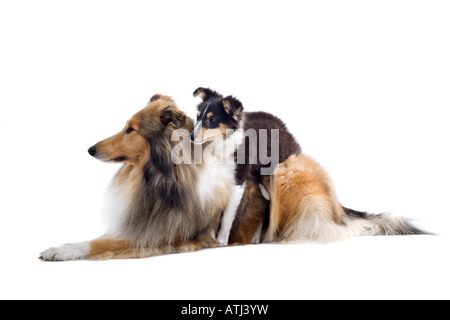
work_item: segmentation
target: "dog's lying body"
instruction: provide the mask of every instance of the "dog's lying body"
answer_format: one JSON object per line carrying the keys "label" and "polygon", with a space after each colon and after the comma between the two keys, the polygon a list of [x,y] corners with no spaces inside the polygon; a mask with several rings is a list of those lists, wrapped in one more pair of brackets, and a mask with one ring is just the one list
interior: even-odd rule
{"label": "dog's lying body", "polygon": [[[234,176],[233,165],[222,164],[208,164],[206,160],[199,164],[177,165],[172,161],[172,150],[179,141],[172,141],[172,135],[175,130],[180,134],[185,148],[191,148],[190,133],[193,129],[193,121],[177,108],[174,101],[169,96],[155,95],[150,101],[148,106],[131,118],[124,129],[116,135],[98,143],[89,149],[89,153],[101,161],[125,163],[114,179],[110,188],[111,200],[110,209],[111,224],[106,235],[96,240],[49,249],[41,254],[41,259],[54,261],[85,259],[139,258],[179,252],[187,252],[221,245],[215,240],[222,213],[229,200],[231,185]],[[231,154],[223,156],[234,157],[234,149]],[[194,157],[194,152],[188,156]]]}

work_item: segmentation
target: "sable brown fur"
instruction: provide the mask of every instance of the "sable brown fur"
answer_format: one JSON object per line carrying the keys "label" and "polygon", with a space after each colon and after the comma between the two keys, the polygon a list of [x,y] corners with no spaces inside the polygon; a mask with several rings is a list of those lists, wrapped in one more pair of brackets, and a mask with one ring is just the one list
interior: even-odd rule
{"label": "sable brown fur", "polygon": [[[172,162],[171,151],[179,141],[171,141],[173,130],[182,129],[180,135],[186,134],[182,142],[191,146],[189,134],[193,127],[193,121],[178,109],[172,98],[162,95],[155,95],[150,101],[148,106],[134,115],[121,132],[98,143],[88,150],[91,155],[104,162],[125,162],[112,182],[110,189],[118,203],[118,210],[105,236],[89,242],[49,249],[41,254],[41,259],[50,260],[135,258],[139,258],[170,253],[185,252],[219,246],[215,239],[222,212],[228,201],[228,185],[219,185],[216,191],[217,197],[201,201],[196,185],[204,166],[203,164],[177,165]],[[90,248],[88,253],[78,253],[86,250]],[[72,248],[80,248],[78,251]]]}
{"label": "sable brown fur", "polygon": [[270,213],[270,222],[267,232],[263,238],[265,242],[328,242],[345,239],[354,236],[399,235],[426,234],[414,226],[407,219],[386,214],[374,215],[369,215],[342,207],[338,200],[335,188],[332,180],[324,168],[317,162],[310,157],[305,155],[292,156],[278,167],[266,186],[271,198]]}

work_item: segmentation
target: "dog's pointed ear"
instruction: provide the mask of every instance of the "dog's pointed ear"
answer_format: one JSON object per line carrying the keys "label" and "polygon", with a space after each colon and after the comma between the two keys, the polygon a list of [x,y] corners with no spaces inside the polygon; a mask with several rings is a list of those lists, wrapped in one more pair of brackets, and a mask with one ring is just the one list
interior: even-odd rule
{"label": "dog's pointed ear", "polygon": [[152,96],[148,103],[149,104],[156,101],[160,99],[161,95],[160,94],[156,94]]}
{"label": "dog's pointed ear", "polygon": [[158,100],[163,100],[168,102],[175,103],[175,102],[172,97],[166,95],[156,94],[153,96],[152,96],[148,103],[149,104],[150,104]]}
{"label": "dog's pointed ear", "polygon": [[207,100],[213,96],[217,96],[220,97],[220,95],[216,92],[215,91],[208,88],[199,87],[193,92],[194,97],[200,96],[201,97],[203,101]]}
{"label": "dog's pointed ear", "polygon": [[160,115],[160,118],[161,122],[164,126],[168,126],[171,122],[177,128],[181,127],[185,124],[186,120],[186,116],[183,112],[172,106],[167,106],[169,107],[164,108]]}
{"label": "dog's pointed ear", "polygon": [[243,106],[241,102],[237,99],[231,96],[228,96],[222,100],[223,108],[224,106],[225,111],[237,121],[238,121],[242,114],[243,110]]}

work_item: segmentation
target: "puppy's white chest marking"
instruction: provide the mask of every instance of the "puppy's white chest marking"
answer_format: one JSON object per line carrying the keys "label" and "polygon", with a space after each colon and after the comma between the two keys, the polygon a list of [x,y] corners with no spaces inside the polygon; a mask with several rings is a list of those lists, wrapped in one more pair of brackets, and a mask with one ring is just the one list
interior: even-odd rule
{"label": "puppy's white chest marking", "polygon": [[218,190],[229,190],[234,180],[234,165],[220,165],[212,164],[206,166],[202,171],[200,175],[199,180],[197,187],[197,191],[201,201],[203,205],[207,202],[212,201],[216,198]]}
{"label": "puppy's white chest marking", "polygon": [[[197,190],[203,204],[207,201],[211,201],[216,196],[216,192],[224,189],[229,190],[235,183],[235,175],[236,165],[234,159],[234,155],[235,151],[243,141],[243,135],[242,130],[236,130],[233,134],[222,141],[220,140],[213,143],[204,154],[204,158],[205,166],[200,175]],[[214,149],[214,153],[210,151]]]}

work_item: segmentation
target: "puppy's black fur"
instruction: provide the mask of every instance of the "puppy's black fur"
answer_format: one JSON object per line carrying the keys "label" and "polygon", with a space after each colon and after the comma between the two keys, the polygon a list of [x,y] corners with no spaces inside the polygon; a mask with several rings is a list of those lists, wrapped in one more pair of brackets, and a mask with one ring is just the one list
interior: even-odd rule
{"label": "puppy's black fur", "polygon": [[[261,168],[276,168],[278,164],[283,162],[288,159],[291,155],[296,155],[301,153],[301,147],[296,141],[294,137],[288,130],[285,124],[280,119],[273,115],[265,112],[243,112],[243,105],[239,100],[231,96],[225,97],[217,92],[208,88],[201,88],[194,91],[194,96],[200,96],[203,100],[198,106],[197,122],[202,122],[202,127],[208,129],[215,129],[221,126],[234,130],[243,129],[244,134],[251,129],[256,131],[257,142],[251,141],[250,136],[245,136],[245,141],[236,152],[236,159],[238,154],[245,154],[245,162],[237,160],[236,183],[241,185],[250,178],[259,184],[263,184],[261,172]],[[265,154],[270,159],[274,158],[271,152],[278,152],[278,163],[263,163],[260,158],[260,154]],[[266,149],[260,153],[260,148],[265,146],[259,142],[261,139],[260,130],[267,130],[267,144],[265,144]],[[278,130],[279,134],[279,146],[272,146],[272,130]],[[194,135],[190,136],[194,139]]]}

